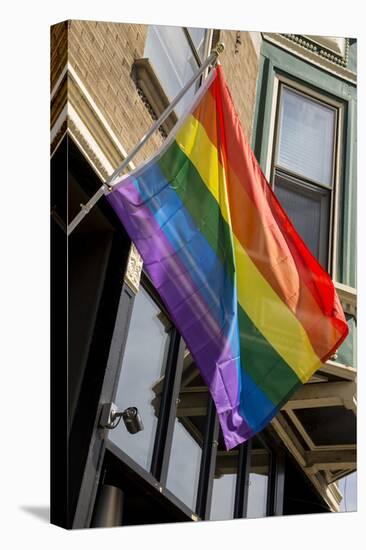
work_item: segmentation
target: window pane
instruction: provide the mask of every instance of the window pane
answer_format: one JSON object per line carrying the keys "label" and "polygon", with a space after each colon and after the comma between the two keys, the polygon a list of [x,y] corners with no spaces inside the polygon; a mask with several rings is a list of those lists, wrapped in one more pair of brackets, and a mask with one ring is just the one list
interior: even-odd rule
{"label": "window pane", "polygon": [[[183,30],[181,27],[162,26],[149,26],[144,55],[149,59],[169,99],[173,99],[197,69],[197,65]],[[180,116],[193,97],[195,92],[195,87],[192,86],[175,108],[175,112]],[[194,39],[199,42],[199,33],[194,33]],[[197,32],[201,29],[193,29]]]}
{"label": "window pane", "polygon": [[261,444],[258,438],[254,438],[253,443],[253,447],[251,451],[251,464],[249,478],[247,517],[252,518],[262,517],[266,516],[268,492],[269,466],[270,455],[268,450]]}
{"label": "window pane", "polygon": [[189,355],[186,355],[180,384],[179,399],[178,397],[172,444],[169,461],[166,487],[195,513],[201,461],[203,440],[206,427],[206,421],[208,398],[208,391],[200,392],[200,403],[195,400],[191,401],[191,391],[195,394],[194,390],[202,387],[203,383],[198,370]]}
{"label": "window pane", "polygon": [[201,444],[199,444],[193,434],[194,428],[187,421],[183,424],[180,420],[176,419],[175,424],[166,487],[193,511],[195,511],[200,469],[200,464],[202,451]]}
{"label": "window pane", "polygon": [[279,138],[278,165],[291,170],[298,174],[331,186],[332,182],[333,163],[334,151],[335,110],[291,90],[283,87],[282,96],[282,105],[279,124]]}
{"label": "window pane", "polygon": [[217,520],[232,519],[234,514],[234,506],[238,464],[238,451],[233,450],[229,452],[219,451],[216,458],[216,464],[213,487],[210,518],[212,520]]}
{"label": "window pane", "polygon": [[188,30],[193,42],[201,60],[203,60],[204,48],[204,43],[205,39],[206,29],[188,27]]}
{"label": "window pane", "polygon": [[338,481],[338,485],[339,489],[342,494],[342,499],[340,505],[340,511],[345,512],[352,512],[357,510],[357,472],[353,472],[353,473],[346,476]]}
{"label": "window pane", "polygon": [[356,321],[354,317],[350,316],[347,321],[349,329],[349,333],[346,339],[338,350],[337,353],[337,357],[336,361],[342,364],[356,368],[356,348],[357,344],[356,339]]}
{"label": "window pane", "polygon": [[327,267],[328,254],[330,199],[330,191],[323,188],[309,186],[282,176],[276,174],[275,181],[275,192],[281,204],[300,235],[310,250],[323,266],[326,270]]}
{"label": "window pane", "polygon": [[150,469],[151,460],[157,423],[157,414],[153,406],[154,395],[152,388],[165,369],[166,356],[169,343],[169,336],[160,320],[161,311],[145,290],[140,286],[134,305],[115,401],[120,411],[130,406],[136,406],[142,418],[144,429],[136,434],[130,434],[125,427],[122,420],[117,429],[108,431],[110,440],[118,446],[139,464],[145,468]]}

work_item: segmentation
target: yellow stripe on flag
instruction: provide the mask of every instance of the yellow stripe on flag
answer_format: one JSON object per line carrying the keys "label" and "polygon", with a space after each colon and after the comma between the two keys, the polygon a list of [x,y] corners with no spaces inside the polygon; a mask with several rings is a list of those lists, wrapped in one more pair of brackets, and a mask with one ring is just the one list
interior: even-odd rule
{"label": "yellow stripe on flag", "polygon": [[[306,331],[295,315],[282,300],[263,276],[233,233],[233,237],[236,263],[238,302],[262,334],[292,369],[302,382],[306,382],[309,378],[321,365],[321,361],[314,351]],[[219,161],[217,148],[211,142],[205,130],[198,120],[190,115],[176,136],[176,141],[183,152],[191,161],[199,173],[203,181],[218,203],[224,219],[231,227],[224,168]]]}
{"label": "yellow stripe on flag", "polygon": [[234,234],[234,245],[236,265],[238,302],[262,334],[292,369],[303,383],[307,381],[314,372],[321,366],[321,362],[314,350],[303,326],[293,313],[272,288],[257,268]]}
{"label": "yellow stripe on flag", "polygon": [[231,228],[224,168],[219,161],[217,148],[212,143],[208,137],[206,132],[198,120],[189,114],[187,121],[178,132],[176,137],[176,141],[180,148],[191,161],[199,173],[202,179],[213,195],[218,203],[222,214],[225,220]]}

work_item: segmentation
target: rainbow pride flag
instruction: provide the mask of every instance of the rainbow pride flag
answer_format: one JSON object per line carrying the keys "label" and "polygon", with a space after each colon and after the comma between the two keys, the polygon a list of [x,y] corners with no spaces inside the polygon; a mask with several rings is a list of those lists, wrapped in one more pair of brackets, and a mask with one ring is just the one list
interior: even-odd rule
{"label": "rainbow pride flag", "polygon": [[212,71],[197,94],[189,111],[180,120],[154,157],[122,179],[107,197],[143,258],[145,269],[187,345],[214,400],[227,449],[231,449],[263,429],[298,387],[306,382],[347,336],[348,327],[332,281],[298,235],[267,182],[245,137],[220,66]]}

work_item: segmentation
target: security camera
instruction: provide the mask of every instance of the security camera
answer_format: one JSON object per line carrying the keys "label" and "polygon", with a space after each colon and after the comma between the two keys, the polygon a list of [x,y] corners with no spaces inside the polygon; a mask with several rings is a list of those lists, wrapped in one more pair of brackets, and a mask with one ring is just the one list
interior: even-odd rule
{"label": "security camera", "polygon": [[118,425],[121,419],[122,418],[129,433],[134,434],[144,430],[142,419],[138,411],[137,407],[129,407],[121,412],[118,411],[116,405],[112,403],[106,403],[102,406],[99,424],[99,426],[104,429],[115,429]]}
{"label": "security camera", "polygon": [[144,428],[143,424],[142,419],[136,407],[129,407],[123,411],[122,416],[123,420],[128,431],[132,434],[142,431]]}

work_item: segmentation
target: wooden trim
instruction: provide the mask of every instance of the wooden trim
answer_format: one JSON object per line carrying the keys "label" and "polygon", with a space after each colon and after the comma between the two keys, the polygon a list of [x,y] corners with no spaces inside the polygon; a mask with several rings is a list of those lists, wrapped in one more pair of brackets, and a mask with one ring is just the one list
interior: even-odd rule
{"label": "wooden trim", "polygon": [[354,398],[356,393],[356,382],[328,382],[326,383],[318,383],[306,384],[300,387],[297,391],[282,408],[282,410],[290,410],[306,408],[313,408],[333,406],[343,405],[347,409],[355,410]]}
{"label": "wooden trim", "polygon": [[328,484],[322,472],[318,472],[313,474],[306,472],[306,473],[321,496],[328,505],[331,511],[335,512],[339,512],[339,504],[342,497],[340,493],[336,484]]}
{"label": "wooden trim", "polygon": [[[320,471],[320,467],[339,470],[344,466],[347,471],[350,467],[354,469],[356,464],[356,453],[355,449],[350,449],[319,451],[316,449],[309,451],[304,450],[291,429],[280,412],[274,420],[270,423],[291,454],[292,454],[316,489],[319,494],[330,507],[332,511],[338,511],[341,497],[334,482],[329,485],[324,473]],[[319,454],[324,452],[332,454],[325,455]],[[345,453],[342,460],[342,453]],[[324,463],[319,463],[321,459]],[[307,463],[312,460],[313,462]]]}
{"label": "wooden trim", "polygon": [[341,233],[342,213],[342,191],[344,187],[344,174],[343,170],[344,166],[345,150],[344,146],[345,124],[345,102],[341,102],[337,109],[337,118],[335,131],[334,148],[334,163],[333,170],[334,192],[333,203],[331,211],[332,213],[330,229],[331,249],[331,267],[330,271],[333,281],[337,276],[337,268],[340,254],[339,237]]}
{"label": "wooden trim", "polygon": [[[231,451],[218,451],[217,454],[216,466],[216,470],[218,474],[223,475],[232,473],[236,472],[238,464],[238,451],[233,450]],[[263,474],[268,471],[268,449],[251,449],[251,469],[256,471],[253,473]]]}
{"label": "wooden trim", "polygon": [[304,441],[310,449],[315,449],[315,445],[302,424],[295,413],[291,410],[287,411],[286,411],[290,419]]}
{"label": "wooden trim", "polygon": [[356,444],[351,444],[329,445],[316,445],[311,438],[298,418],[294,411],[286,411],[291,421],[311,451],[312,450],[335,450],[339,451],[346,450],[356,449]]}
{"label": "wooden trim", "polygon": [[191,387],[181,388],[179,395],[178,405],[177,412],[177,416],[179,417],[190,416],[188,417],[197,416],[204,416],[207,412],[207,408],[209,400],[209,393],[207,387],[203,387]]}
{"label": "wooden trim", "polygon": [[317,372],[336,376],[344,380],[356,381],[357,374],[357,370],[353,367],[347,366],[336,362],[331,360],[329,360],[323,364]]}
{"label": "wooden trim", "polygon": [[346,476],[351,474],[357,470],[355,469],[351,469],[349,470],[338,470],[334,472],[329,471],[325,472],[325,476],[328,483],[331,484],[333,483],[336,484],[336,482]]}
{"label": "wooden trim", "polygon": [[315,450],[305,451],[306,469],[309,473],[315,473],[321,470],[350,469],[354,468],[356,465],[356,449],[350,449],[341,451],[335,450]]}
{"label": "wooden trim", "polygon": [[335,287],[339,298],[342,304],[344,311],[352,315],[357,319],[357,293],[356,289],[340,283],[334,282]]}

